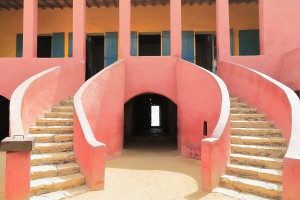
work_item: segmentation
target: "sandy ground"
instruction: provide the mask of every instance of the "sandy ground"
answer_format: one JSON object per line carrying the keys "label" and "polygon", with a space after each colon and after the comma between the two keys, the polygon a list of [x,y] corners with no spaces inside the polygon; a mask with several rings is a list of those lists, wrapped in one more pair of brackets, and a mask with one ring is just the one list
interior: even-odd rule
{"label": "sandy ground", "polygon": [[[200,161],[196,160],[183,158],[178,155],[176,148],[176,141],[164,140],[132,140],[129,142],[125,143],[124,153],[120,158],[106,162],[106,167],[105,190],[99,191],[92,191],[69,199],[76,200],[93,200],[97,199],[106,200],[184,200],[195,200],[199,199],[208,200],[234,200],[234,198],[214,193],[205,193],[201,191],[201,184]],[[4,200],[5,182],[5,153],[0,151],[0,200]]]}
{"label": "sandy ground", "polygon": [[196,160],[183,158],[179,156],[176,150],[176,142],[167,140],[158,141],[140,140],[135,140],[126,145],[122,156],[116,160],[108,161],[106,164],[105,190],[101,191],[92,191],[69,199],[76,200],[94,200],[94,199],[109,200],[182,200],[180,199],[195,200],[199,199],[208,200],[215,200],[219,199],[226,200],[233,200],[234,198],[214,193],[205,193],[201,191],[201,182],[200,161]]}

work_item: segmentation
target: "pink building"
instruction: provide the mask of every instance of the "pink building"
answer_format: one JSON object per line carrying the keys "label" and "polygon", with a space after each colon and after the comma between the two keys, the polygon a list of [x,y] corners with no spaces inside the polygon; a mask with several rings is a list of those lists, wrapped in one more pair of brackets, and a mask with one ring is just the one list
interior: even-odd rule
{"label": "pink building", "polygon": [[[283,1],[279,0],[157,0],[15,0],[0,2],[0,61],[1,139],[9,136],[22,135],[35,137],[36,146],[32,152],[7,152],[6,183],[6,199],[28,199],[35,196],[41,196],[85,185],[92,190],[103,190],[105,160],[117,158],[122,154],[124,138],[140,136],[140,132],[151,128],[151,105],[160,106],[160,128],[171,138],[176,138],[178,153],[182,156],[201,160],[203,190],[230,193],[235,197],[244,193],[275,199],[297,199],[300,194],[299,182],[300,172],[299,154],[300,150],[300,103],[296,94],[300,89],[300,71],[297,66],[300,60],[299,14],[300,2],[296,0]],[[49,184],[43,182],[43,178],[52,176],[63,177],[76,185],[65,186],[59,181]],[[43,173],[41,167],[56,167],[55,175]],[[74,104],[72,99],[61,102],[61,106],[51,107],[74,95]],[[66,149],[60,152],[56,149]]]}

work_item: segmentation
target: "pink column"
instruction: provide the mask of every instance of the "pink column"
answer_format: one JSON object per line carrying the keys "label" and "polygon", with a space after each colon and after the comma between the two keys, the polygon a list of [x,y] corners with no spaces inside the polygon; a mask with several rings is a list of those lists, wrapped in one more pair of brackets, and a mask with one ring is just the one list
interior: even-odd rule
{"label": "pink column", "polygon": [[223,61],[226,57],[230,56],[230,36],[229,31],[230,33],[229,14],[229,1],[227,0],[217,0],[216,3],[216,22],[217,28],[216,26],[217,34],[217,41],[218,61]]}
{"label": "pink column", "polygon": [[122,0],[120,1],[119,2],[119,33],[120,53],[120,59],[124,59],[130,56],[130,39],[131,19],[131,1],[129,0]]}
{"label": "pink column", "polygon": [[264,24],[265,20],[264,9],[265,8],[264,4],[265,6],[265,1],[263,0],[261,0],[257,3],[259,3],[259,26],[260,42],[260,54],[263,55],[265,54],[265,39],[264,35],[265,31],[264,32],[265,28]]}
{"label": "pink column", "polygon": [[181,20],[181,0],[173,0],[171,1],[170,2],[170,7],[171,33],[171,56],[179,58],[183,57],[182,56],[182,39]]}
{"label": "pink column", "polygon": [[73,57],[79,60],[84,60],[85,62],[86,56],[86,0],[74,0],[73,3]]}
{"label": "pink column", "polygon": [[37,24],[38,18],[37,20],[38,14],[38,0],[24,0],[23,24],[23,57],[27,57],[29,58],[36,57],[37,55]]}
{"label": "pink column", "polygon": [[6,179],[5,183],[6,187],[6,200],[26,200],[30,198],[30,152],[7,152],[6,157]]}

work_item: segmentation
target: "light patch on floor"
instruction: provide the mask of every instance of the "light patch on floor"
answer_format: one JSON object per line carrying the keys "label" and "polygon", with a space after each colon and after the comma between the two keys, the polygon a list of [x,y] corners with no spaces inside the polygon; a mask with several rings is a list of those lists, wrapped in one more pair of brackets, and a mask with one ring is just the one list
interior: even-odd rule
{"label": "light patch on floor", "polygon": [[134,141],[135,144],[125,148],[122,156],[116,160],[108,161],[106,165],[105,189],[101,191],[92,191],[69,199],[76,200],[92,200],[96,199],[107,200],[141,200],[180,200],[184,199],[191,200],[201,199],[214,200],[219,199],[226,200],[235,199],[219,194],[201,192],[201,184],[200,161],[196,160],[183,158],[179,156],[174,145],[167,141],[153,141],[151,145],[151,141]]}

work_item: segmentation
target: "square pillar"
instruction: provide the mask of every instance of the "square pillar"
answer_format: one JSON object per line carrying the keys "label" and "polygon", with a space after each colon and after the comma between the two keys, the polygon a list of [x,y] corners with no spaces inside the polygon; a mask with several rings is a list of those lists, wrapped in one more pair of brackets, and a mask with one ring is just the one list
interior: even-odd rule
{"label": "square pillar", "polygon": [[31,58],[33,57],[37,57],[37,32],[38,12],[38,0],[24,0],[23,22],[23,57]]}
{"label": "square pillar", "polygon": [[181,58],[182,56],[182,39],[181,20],[181,0],[173,0],[171,1],[170,2],[170,16],[171,34],[170,32],[171,40],[170,38],[171,44],[171,56],[178,58]]}
{"label": "square pillar", "polygon": [[216,22],[217,28],[216,26],[217,37],[217,41],[218,61],[222,61],[226,59],[225,58],[230,56],[230,32],[229,13],[229,1],[227,0],[216,0]]}
{"label": "square pillar", "polygon": [[120,0],[119,3],[119,34],[120,54],[120,59],[124,59],[130,56],[130,39],[131,19],[131,1],[129,0]]}
{"label": "square pillar", "polygon": [[85,61],[86,59],[86,0],[73,0],[73,57],[76,59]]}
{"label": "square pillar", "polygon": [[30,198],[30,151],[26,152],[7,152],[6,157],[6,178],[5,182],[6,188],[5,187],[6,195],[6,199],[9,200],[29,200]]}

